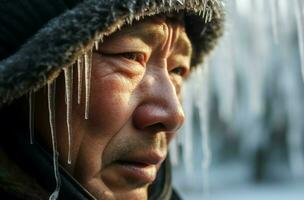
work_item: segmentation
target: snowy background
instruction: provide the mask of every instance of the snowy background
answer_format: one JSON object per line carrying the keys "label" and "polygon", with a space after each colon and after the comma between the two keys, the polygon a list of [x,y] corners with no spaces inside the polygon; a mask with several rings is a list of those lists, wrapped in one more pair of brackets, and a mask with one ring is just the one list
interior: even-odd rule
{"label": "snowy background", "polygon": [[227,12],[226,32],[215,52],[205,65],[194,73],[184,89],[184,107],[187,119],[182,131],[171,146],[171,156],[174,166],[173,180],[175,186],[183,197],[187,200],[227,200],[231,199],[238,200],[274,199],[279,200],[304,200],[304,83],[302,78],[304,62],[304,0],[225,0],[225,4]]}

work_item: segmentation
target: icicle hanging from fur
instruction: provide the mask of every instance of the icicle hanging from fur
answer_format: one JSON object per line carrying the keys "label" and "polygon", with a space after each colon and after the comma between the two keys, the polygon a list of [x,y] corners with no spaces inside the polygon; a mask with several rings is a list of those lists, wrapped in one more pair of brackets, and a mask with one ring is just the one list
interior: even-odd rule
{"label": "icicle hanging from fur", "polygon": [[95,50],[98,50],[99,48],[99,41],[97,40],[94,42],[94,46]]}
{"label": "icicle hanging from fur", "polygon": [[297,25],[298,35],[299,45],[300,55],[301,63],[302,77],[304,81],[304,15],[303,11],[304,5],[302,1],[300,0],[294,0],[295,10]]}
{"label": "icicle hanging from fur", "polygon": [[68,133],[68,164],[71,164],[71,144],[72,126],[72,113],[73,95],[73,66],[68,66],[70,67],[64,68],[65,86],[66,107],[66,121]]}
{"label": "icicle hanging from fur", "polygon": [[81,56],[77,59],[77,63],[78,79],[78,84],[77,88],[78,88],[77,90],[78,92],[77,97],[77,101],[79,105],[81,102],[82,89],[83,73],[83,66],[84,60],[83,56]]}
{"label": "icicle hanging from fur", "polygon": [[92,60],[92,49],[89,50],[89,51],[85,53],[84,57],[85,71],[85,105],[85,119],[88,119],[89,117],[89,112],[90,98],[91,82],[91,78]]}
{"label": "icicle hanging from fur", "polygon": [[208,89],[209,85],[208,82],[208,78],[210,75],[208,71],[208,67],[207,65],[202,75],[203,79],[203,83],[205,83],[203,90],[204,95],[202,102],[201,102],[199,107],[200,111],[201,124],[202,142],[202,147],[203,159],[202,164],[204,176],[204,181],[203,186],[205,194],[207,197],[209,194],[209,170],[211,162],[211,151],[209,137],[210,132],[209,131],[209,105],[208,101],[209,94]]}
{"label": "icicle hanging from fur", "polygon": [[49,117],[49,121],[51,133],[52,142],[53,160],[54,174],[56,182],[56,187],[54,191],[49,198],[49,200],[57,200],[58,198],[61,185],[61,181],[59,171],[58,157],[57,146],[56,130],[55,111],[55,103],[56,87],[56,83],[55,81],[52,83],[48,83],[48,101]]}

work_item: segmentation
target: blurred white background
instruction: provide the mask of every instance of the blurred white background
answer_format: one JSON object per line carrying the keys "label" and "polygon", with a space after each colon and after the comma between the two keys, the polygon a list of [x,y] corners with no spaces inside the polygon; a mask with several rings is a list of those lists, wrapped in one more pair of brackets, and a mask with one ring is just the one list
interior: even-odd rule
{"label": "blurred white background", "polygon": [[304,0],[227,0],[224,1],[227,13],[225,35],[212,55],[203,68],[196,71],[184,88],[184,105],[187,121],[178,137],[171,146],[171,156],[174,166],[173,181],[180,194],[187,200],[227,200],[231,199],[254,200],[272,199],[281,200],[304,200],[304,84],[301,67],[304,66]]}

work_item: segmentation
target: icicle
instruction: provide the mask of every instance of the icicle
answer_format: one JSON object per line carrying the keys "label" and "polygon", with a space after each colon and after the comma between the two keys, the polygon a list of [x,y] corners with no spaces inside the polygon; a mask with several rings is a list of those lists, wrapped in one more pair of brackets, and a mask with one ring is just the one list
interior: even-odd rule
{"label": "icicle", "polygon": [[71,143],[72,125],[72,108],[73,100],[72,102],[73,92],[73,66],[68,66],[70,67],[64,68],[65,83],[65,87],[66,105],[66,119],[68,134],[68,164],[71,164]]}
{"label": "icicle", "polygon": [[301,0],[294,0],[295,10],[297,24],[298,34],[299,46],[300,54],[301,64],[302,76],[304,82],[304,23],[304,15],[303,11],[304,7]]}
{"label": "icicle", "polygon": [[220,11],[218,11],[225,7],[225,3],[223,1],[219,1],[215,0],[216,1],[213,1],[214,6],[215,10],[214,8],[214,13],[212,14],[216,15],[217,18],[222,18],[222,15]]}
{"label": "icicle", "polygon": [[182,5],[184,5],[184,0],[175,0]]}
{"label": "icicle", "polygon": [[49,119],[51,134],[52,140],[53,160],[54,174],[56,182],[56,187],[54,191],[49,198],[49,200],[56,200],[58,199],[61,183],[61,182],[58,165],[58,160],[57,143],[56,134],[55,115],[55,96],[56,90],[55,92],[56,87],[56,83],[55,81],[52,83],[48,83],[48,103],[49,115]]}
{"label": "icicle", "polygon": [[204,0],[203,11],[203,18],[206,17],[207,5],[208,0]]}
{"label": "icicle", "polygon": [[279,7],[278,6],[278,0],[271,0],[270,3],[271,18],[272,24],[272,28],[273,36],[275,44],[278,44],[278,16],[277,11]]}
{"label": "icicle", "polygon": [[193,163],[193,112],[193,93],[191,88],[193,87],[192,82],[191,82],[184,85],[183,94],[184,92],[183,99],[183,105],[186,117],[186,120],[183,127],[184,131],[183,136],[183,154],[185,167],[187,175],[189,176],[193,175],[194,168]]}
{"label": "icicle", "polygon": [[287,126],[288,130],[286,135],[288,152],[288,157],[290,170],[292,175],[297,178],[304,178],[304,156],[303,151],[304,147],[303,122],[304,112],[303,114],[303,109],[300,109],[303,101],[303,93],[299,92],[299,88],[303,90],[303,83],[298,81],[298,77],[295,76],[296,69],[288,67],[284,67],[282,73],[284,76],[280,79],[283,83],[280,88],[284,97],[284,103],[286,103],[285,107],[286,113],[286,118],[288,122]]}
{"label": "icicle", "polygon": [[205,18],[205,23],[208,23],[209,22],[210,14],[211,10],[208,8],[207,7]]}
{"label": "icicle", "polygon": [[209,193],[209,170],[211,162],[211,151],[209,145],[209,128],[208,124],[209,122],[207,113],[205,113],[203,117],[204,124],[202,125],[203,127],[202,133],[203,147],[203,159],[202,163],[203,169],[204,178],[203,189],[205,194],[208,195]]}
{"label": "icicle", "polygon": [[211,151],[209,145],[209,112],[208,107],[209,109],[208,100],[209,86],[208,82],[209,82],[208,76],[209,78],[209,73],[208,66],[205,66],[203,71],[202,69],[201,72],[200,76],[201,89],[203,94],[198,96],[198,105],[200,116],[201,124],[202,144],[203,158],[202,165],[204,177],[203,187],[204,191],[204,193],[208,198],[209,192],[209,169],[211,161]]}
{"label": "icicle", "polygon": [[91,81],[91,77],[92,59],[92,50],[87,51],[84,56],[85,64],[85,90],[86,94],[85,99],[85,119],[88,119],[89,117],[89,111],[90,97]]}
{"label": "icicle", "polygon": [[77,59],[77,63],[78,77],[78,91],[77,98],[78,96],[77,101],[79,105],[81,102],[82,88],[83,72],[83,56],[81,56]]}
{"label": "icicle", "polygon": [[35,98],[35,94],[34,92],[30,92],[29,95],[29,123],[30,139],[30,144],[33,144],[34,132],[34,107],[35,101],[34,103]]}
{"label": "icicle", "polygon": [[97,39],[94,43],[95,50],[98,50],[99,48],[99,43]]}
{"label": "icicle", "polygon": [[209,13],[208,22],[211,22],[212,21],[213,13],[212,9],[210,9]]}
{"label": "icicle", "polygon": [[131,24],[131,20],[132,19],[128,18],[127,17],[126,22],[129,26]]}

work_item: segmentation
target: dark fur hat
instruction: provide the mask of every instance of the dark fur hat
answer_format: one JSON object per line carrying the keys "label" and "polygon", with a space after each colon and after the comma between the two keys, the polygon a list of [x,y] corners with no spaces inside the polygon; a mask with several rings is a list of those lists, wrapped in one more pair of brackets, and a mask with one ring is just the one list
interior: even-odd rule
{"label": "dark fur hat", "polygon": [[[224,14],[221,0],[82,0],[60,0],[56,1],[50,0],[33,0],[29,1],[17,0],[0,0],[0,54],[0,88],[0,105],[6,102],[8,102],[29,92],[40,88],[57,77],[62,68],[70,66],[86,51],[92,48],[94,41],[102,39],[106,35],[113,33],[123,25],[145,17],[162,13],[178,12],[182,12],[186,14],[185,21],[186,30],[194,47],[194,52],[192,60],[192,65],[194,66],[202,62],[204,57],[212,50],[215,45],[218,38],[222,35]],[[6,49],[5,47],[15,47],[12,49]],[[29,16],[36,20],[29,20]],[[39,12],[43,17],[39,18]]]}

